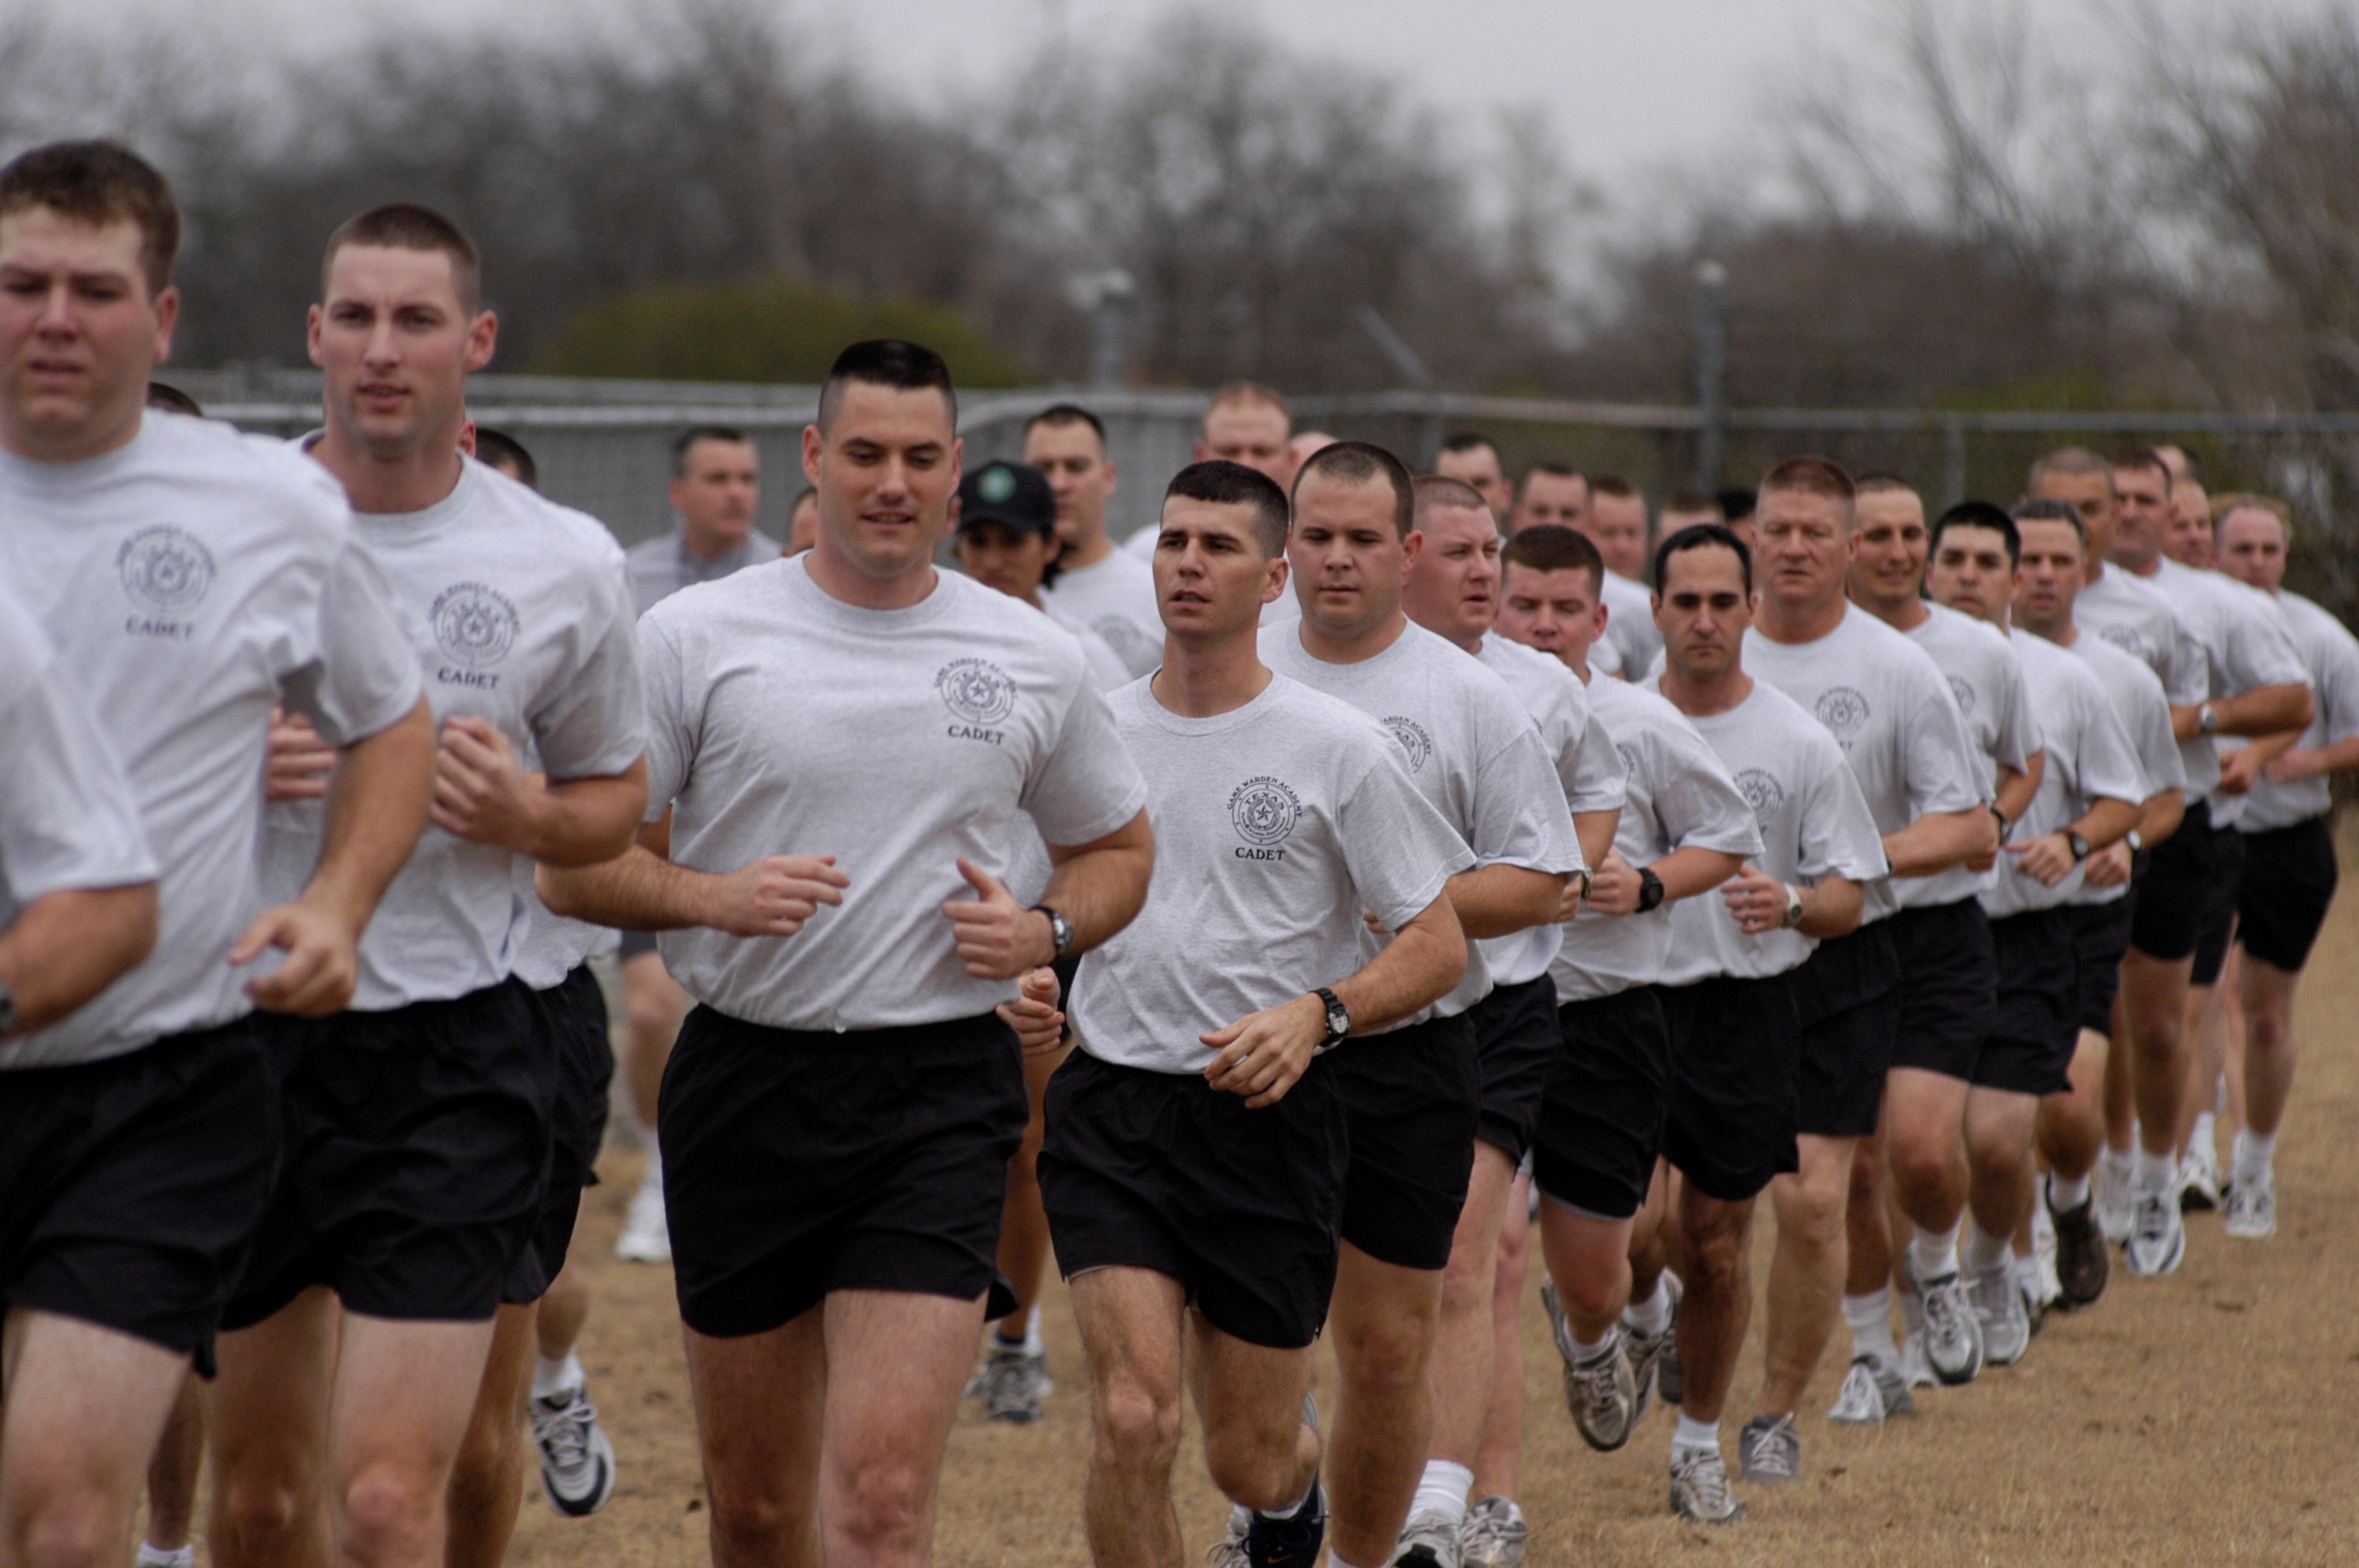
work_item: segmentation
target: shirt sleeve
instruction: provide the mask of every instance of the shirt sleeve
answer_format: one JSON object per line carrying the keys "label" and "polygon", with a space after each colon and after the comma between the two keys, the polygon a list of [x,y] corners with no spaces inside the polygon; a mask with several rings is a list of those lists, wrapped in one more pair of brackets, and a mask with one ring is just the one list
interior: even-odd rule
{"label": "shirt sleeve", "polygon": [[1573,833],[1565,792],[1534,724],[1503,690],[1501,704],[1512,707],[1513,730],[1477,767],[1473,819],[1473,849],[1480,865],[1509,864],[1551,874],[1568,874],[1583,867],[1577,839]]}
{"label": "shirt sleeve", "polygon": [[1052,847],[1070,847],[1092,842],[1125,826],[1143,809],[1147,797],[1147,785],[1116,728],[1105,695],[1081,674],[1082,657],[1078,644],[1072,644],[1069,699],[1057,740],[1033,771],[1018,803],[1033,818],[1044,840]]}
{"label": "shirt sleeve", "polygon": [[638,663],[633,601],[622,562],[614,562],[592,580],[590,602],[569,640],[567,667],[541,696],[529,717],[534,741],[549,777],[559,781],[620,774],[647,752],[647,717]]}
{"label": "shirt sleeve", "polygon": [[1665,754],[1652,803],[1664,840],[1676,849],[1693,846],[1752,859],[1765,852],[1756,815],[1718,757],[1698,736],[1683,745],[1661,738],[1640,741]]}
{"label": "shirt sleeve", "polygon": [[1474,867],[1475,856],[1410,778],[1394,743],[1373,736],[1353,759],[1356,776],[1348,774],[1340,792],[1339,832],[1344,861],[1359,900],[1390,930],[1399,930],[1442,895],[1450,877]]}
{"label": "shirt sleeve", "polygon": [[2138,805],[2152,792],[2125,725],[2092,678],[2077,700],[2083,713],[2074,756],[2074,777],[2079,794],[2085,798],[2108,798]]}
{"label": "shirt sleeve", "polygon": [[2310,685],[2310,676],[2285,628],[2281,615],[2265,600],[2242,601],[2229,604],[2223,640],[2223,660],[2230,690],[2214,696],[2234,695],[2266,686]]}
{"label": "shirt sleeve", "polygon": [[1999,664],[2000,703],[2001,714],[1997,733],[1997,761],[2003,765],[2018,772],[2026,771],[2030,758],[2043,748],[2044,741],[2030,696],[2022,661],[2010,645]]}
{"label": "shirt sleeve", "polygon": [[282,674],[281,695],[286,706],[310,719],[325,740],[345,746],[382,731],[406,717],[421,699],[422,679],[416,642],[403,630],[375,558],[357,540],[345,537],[330,568],[318,608],[317,657]]}
{"label": "shirt sleeve", "polygon": [[154,881],[158,875],[125,772],[92,715],[68,684],[51,651],[25,621],[10,626],[0,617],[0,654],[24,684],[0,705],[0,926],[33,900],[61,890],[118,887]]}
{"label": "shirt sleeve", "polygon": [[2177,707],[2198,707],[2211,697],[2210,661],[2201,640],[2178,607],[2164,600],[2159,607],[2167,622],[2168,649],[2166,670],[2160,671],[2169,704]]}
{"label": "shirt sleeve", "polygon": [[1623,808],[1626,797],[1627,781],[1625,766],[1609,733],[1589,707],[1585,691],[1575,677],[1566,679],[1566,709],[1576,728],[1567,749],[1559,757],[1559,773],[1571,811],[1576,815]]}
{"label": "shirt sleeve", "polygon": [[1908,665],[1911,674],[1899,719],[1905,789],[1912,819],[1929,815],[1968,810],[1991,799],[1984,779],[1986,770],[1947,683],[1922,654]]}
{"label": "shirt sleeve", "polygon": [[1812,884],[1832,875],[1861,883],[1882,880],[1890,871],[1875,820],[1854,770],[1832,738],[1822,732],[1809,736],[1810,779],[1801,813],[1802,840],[1797,865]]}
{"label": "shirt sleeve", "polygon": [[2325,743],[2332,744],[2359,733],[2359,643],[2337,622],[2324,632],[2321,664],[2316,675],[2317,697]]}
{"label": "shirt sleeve", "polygon": [[2167,698],[2158,683],[2152,686],[2141,685],[2135,712],[2122,715],[2145,775],[2146,792],[2142,800],[2171,789],[2184,789],[2187,782],[2183,757],[2172,730]]}
{"label": "shirt sleeve", "polygon": [[643,615],[637,625],[638,664],[646,711],[648,795],[646,821],[654,822],[662,817],[689,781],[699,744],[700,714],[686,699],[686,663],[671,630],[654,615]]}

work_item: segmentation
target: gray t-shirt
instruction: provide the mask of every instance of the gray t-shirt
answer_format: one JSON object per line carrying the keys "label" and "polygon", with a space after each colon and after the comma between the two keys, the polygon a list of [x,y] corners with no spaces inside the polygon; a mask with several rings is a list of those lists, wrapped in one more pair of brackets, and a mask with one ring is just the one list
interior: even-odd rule
{"label": "gray t-shirt", "polygon": [[1010,871],[1016,814],[1027,813],[1050,845],[1080,846],[1118,830],[1140,813],[1147,784],[1114,731],[1106,699],[1088,682],[1079,644],[1034,609],[954,573],[941,572],[928,597],[908,609],[876,611],[837,601],[810,579],[805,557],[757,567],[669,599],[642,619],[639,634],[650,721],[650,819],[671,808],[671,859],[694,870],[724,874],[766,856],[832,854],[851,885],[790,938],[743,938],[704,928],[663,933],[658,942],[668,968],[691,996],[734,1018],[778,1028],[839,1032],[927,1023],[977,1015],[1016,997],[1016,984],[967,976],[941,903],[973,896],[955,863],[962,857],[1003,881]]}
{"label": "gray t-shirt", "polygon": [[[622,774],[647,752],[647,732],[621,551],[603,526],[474,460],[466,461],[450,495],[417,514],[355,514],[355,530],[379,565],[412,643],[438,727],[460,714],[487,719],[516,749],[525,766],[543,769],[553,782]],[[352,1009],[372,1012],[457,997],[496,984],[515,971],[513,939],[519,935],[516,856],[505,848],[462,840],[430,823],[383,898],[359,947],[360,973]],[[325,818],[321,801],[275,802],[266,808],[262,875],[269,897],[292,898],[318,857]]]}
{"label": "gray t-shirt", "polygon": [[281,442],[185,416],[148,412],[127,445],[88,461],[50,464],[0,454],[0,575],[38,621],[127,776],[158,871],[159,937],[149,957],[60,1024],[0,1047],[0,1061],[25,1066],[85,1062],[126,1053],[162,1036],[226,1023],[252,1011],[244,985],[276,960],[234,970],[225,954],[264,903],[257,866],[269,709],[279,702],[309,718],[333,744],[377,734],[409,714],[420,696],[417,659],[390,607],[377,567],[354,537],[349,506],[332,477]]}
{"label": "gray t-shirt", "polygon": [[[2067,650],[2087,665],[2125,729],[2141,773],[2141,802],[2169,789],[2184,789],[2185,774],[2180,749],[2173,735],[2169,705],[2160,681],[2148,665],[2116,644],[2080,630]],[[2090,906],[2115,902],[2128,895],[2128,884],[2099,888],[2084,881],[2069,903]]]}
{"label": "gray t-shirt", "polygon": [[[2147,581],[2171,602],[2201,647],[2205,663],[2209,700],[2218,701],[2267,685],[2307,685],[2310,676],[2275,603],[2263,594],[2218,572],[2192,569],[2165,557]],[[2223,746],[2242,745],[2240,739],[2198,736],[2180,743],[2190,779],[2190,796],[2208,799],[2214,827],[2233,826],[2244,813],[2245,797],[2218,793],[2218,753]]]}
{"label": "gray t-shirt", "polygon": [[[1494,633],[1484,637],[1475,655],[1504,681],[1538,726],[1547,752],[1553,758],[1570,812],[1575,815],[1621,809],[1625,779],[1620,757],[1602,726],[1593,722],[1587,694],[1580,680],[1560,660]],[[1546,925],[1481,943],[1495,985],[1524,984],[1546,975],[1560,946],[1561,926]]]}
{"label": "gray t-shirt", "polygon": [[[1595,673],[1587,687],[1593,722],[1605,730],[1625,766],[1626,796],[1616,827],[1615,851],[1635,869],[1644,868],[1676,849],[1690,845],[1752,859],[1764,849],[1754,810],[1716,754],[1690,722],[1657,693]],[[1572,921],[1563,924],[1560,949],[1550,968],[1560,1004],[1601,998],[1660,979],[1673,936],[1671,919],[1677,906],[1608,917],[1584,903]]]}
{"label": "gray t-shirt", "polygon": [[[2149,792],[2129,735],[2090,665],[2038,636],[2017,630],[2010,634],[2028,679],[2043,738],[2046,761],[2040,786],[2009,838],[2017,844],[2064,828],[2085,815],[2097,799],[2109,798],[2137,805]],[[1993,919],[2075,903],[2085,886],[2084,869],[2076,865],[2055,887],[2046,887],[2020,870],[2018,858],[2001,849],[1995,884],[1980,896],[1984,910]]]}
{"label": "gray t-shirt", "polygon": [[2208,665],[2202,647],[2172,602],[2158,588],[2117,565],[2107,563],[2095,581],[2084,584],[2077,592],[2073,611],[2074,623],[2082,633],[2093,634],[2141,661],[2158,676],[2170,706],[2195,707],[2210,697]]}
{"label": "gray t-shirt", "polygon": [[1051,603],[1046,603],[1044,595],[1044,611],[1051,622],[1074,638],[1083,651],[1089,676],[1101,691],[1110,693],[1136,677],[1107,642],[1088,624]]}
{"label": "gray t-shirt", "polygon": [[777,559],[784,553],[781,544],[754,529],[738,546],[709,559],[701,557],[686,547],[684,524],[676,524],[670,532],[631,547],[626,557],[636,614],[641,614],[669,595],[692,585],[722,579],[746,567]]}
{"label": "gray t-shirt", "polygon": [[1165,631],[1159,615],[1151,566],[1117,549],[1090,567],[1060,569],[1054,582],[1042,589],[1044,602],[1089,627],[1111,647],[1132,678],[1153,673],[1162,664]]}
{"label": "gray t-shirt", "polygon": [[1618,673],[1636,681],[1651,669],[1664,650],[1661,635],[1653,620],[1652,592],[1645,584],[1608,570],[1602,574],[1601,596],[1609,611],[1604,640],[1613,645],[1618,663]]}
{"label": "gray t-shirt", "polygon": [[[1888,867],[1876,824],[1839,746],[1813,717],[1775,687],[1756,679],[1747,699],[1720,714],[1686,716],[1726,768],[1755,814],[1764,849],[1747,860],[1781,882],[1812,886],[1832,875],[1865,885],[1886,876]],[[1758,935],[1745,934],[1717,891],[1670,905],[1673,937],[1659,983],[1677,986],[1720,975],[1757,979],[1784,973],[1804,963],[1818,945],[1816,939],[1783,927]]]}
{"label": "gray t-shirt", "polygon": [[[1774,643],[1756,626],[1745,636],[1742,657],[1747,672],[1777,687],[1827,727],[1848,758],[1882,834],[1890,835],[1926,815],[1969,810],[1992,799],[1990,765],[1973,742],[1946,678],[1918,643],[1857,607],[1848,605],[1834,630],[1808,644]],[[1891,877],[1869,884],[1864,892],[1864,924],[1882,918],[1899,906]]]}
{"label": "gray t-shirt", "polygon": [[[1303,649],[1299,619],[1261,629],[1259,644],[1262,662],[1277,672],[1347,702],[1379,721],[1399,745],[1413,782],[1473,849],[1477,866],[1506,864],[1559,875],[1580,869],[1580,856],[1561,784],[1536,725],[1503,681],[1456,645],[1408,621],[1393,644],[1371,658],[1350,664],[1327,664]],[[1466,977],[1448,997],[1409,1022],[1462,1012],[1493,989],[1482,947],[1471,947]],[[1369,935],[1365,945],[1372,955],[1383,939]]]}
{"label": "gray t-shirt", "polygon": [[[1946,679],[1973,742],[1989,765],[1985,771],[1995,800],[1997,766],[2024,772],[2041,744],[2034,703],[2025,689],[2025,668],[2005,633],[1990,624],[1934,603],[1927,603],[1928,618],[1906,633],[1930,656]],[[1997,879],[1997,867],[1981,873],[1958,865],[1930,878],[1896,879],[1890,885],[1901,907],[1931,907],[1985,893]]]}
{"label": "gray t-shirt", "polygon": [[1171,1074],[1200,1073],[1215,1055],[1199,1036],[1356,972],[1367,959],[1358,935],[1365,909],[1396,931],[1442,896],[1450,877],[1474,863],[1462,841],[1409,779],[1390,736],[1356,708],[1275,674],[1266,688],[1245,707],[1210,719],[1183,718],[1162,708],[1146,679],[1125,687],[1111,699],[1115,727],[1151,785],[1147,806],[1158,840],[1154,877],[1140,917],[1082,962],[1070,1011],[1081,1048],[1108,1062]]}
{"label": "gray t-shirt", "polygon": [[[2314,718],[2296,745],[2302,750],[2321,750],[2359,733],[2359,643],[2336,617],[2302,595],[2280,591],[2276,601],[2308,674],[2317,705]],[[2290,784],[2273,783],[2264,777],[2250,790],[2239,826],[2243,831],[2256,833],[2287,827],[2326,814],[2332,807],[2331,780],[2321,775]]]}

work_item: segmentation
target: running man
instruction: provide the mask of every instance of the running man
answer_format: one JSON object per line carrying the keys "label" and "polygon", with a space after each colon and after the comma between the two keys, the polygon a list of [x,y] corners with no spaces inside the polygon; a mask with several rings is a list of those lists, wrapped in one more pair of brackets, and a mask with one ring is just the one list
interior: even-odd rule
{"label": "running man", "polygon": [[[1312,1563],[1324,1533],[1319,1434],[1305,1414],[1313,1346],[1334,1292],[1349,1154],[1337,1065],[1350,1051],[1388,1048],[1368,1035],[1423,1010],[1458,983],[1468,952],[1446,889],[1473,857],[1411,781],[1391,735],[1354,708],[1267,670],[1256,653],[1259,615],[1286,588],[1287,500],[1264,475],[1218,460],[1183,469],[1167,492],[1155,571],[1169,638],[1158,674],[1116,694],[1114,725],[1147,778],[1158,839],[1155,883],[1141,918],[1082,963],[1071,1009],[1081,1047],[1051,1081],[1052,1133],[1040,1159],[1042,1188],[1092,1373],[1093,1437],[1083,1505],[1095,1563],[1178,1568],[1184,1555],[1169,1486],[1181,1426],[1183,1365],[1192,1357],[1211,1477],[1248,1519],[1236,1551],[1255,1568]],[[1363,910],[1396,935],[1371,953],[1356,937]]]}
{"label": "running man", "polygon": [[1163,641],[1151,570],[1115,548],[1108,536],[1105,510],[1117,487],[1116,467],[1108,455],[1103,423],[1086,407],[1059,403],[1033,416],[1023,428],[1022,461],[1045,475],[1054,498],[1056,537],[1061,544],[1054,577],[1044,587],[1053,609],[1087,626],[1115,651],[1131,678],[1151,673],[1160,661]]}
{"label": "running man", "polygon": [[[1072,639],[1028,607],[933,566],[961,470],[954,395],[940,355],[905,341],[853,344],[832,367],[802,455],[820,498],[821,534],[812,551],[676,594],[645,616],[639,628],[651,726],[648,823],[620,861],[542,876],[542,894],[556,911],[625,929],[661,930],[664,957],[697,1000],[664,1077],[660,1128],[678,1291],[712,1513],[712,1554],[724,1568],[819,1557],[833,1564],[922,1564],[930,1559],[935,1487],[948,1433],[984,1323],[1008,1176],[1027,1118],[1019,1047],[997,1009],[1016,1000],[1015,978],[1100,943],[1137,914],[1152,870],[1145,788]],[[1041,900],[1027,910],[1006,889],[1019,811],[1037,826],[1055,867]]]}
{"label": "running man", "polygon": [[[12,677],[60,670],[125,777],[153,863],[122,861],[115,879],[156,881],[154,933],[114,906],[146,895],[114,894],[37,955],[62,905],[40,897],[40,858],[2,844],[19,909],[0,965],[15,1022],[1,1033],[0,1280],[6,1291],[5,1408],[0,1427],[0,1556],[94,1568],[124,1560],[140,1483],[190,1365],[210,1375],[215,1330],[254,1236],[279,1152],[275,1087],[251,1012],[331,1014],[352,996],[362,931],[426,821],[434,741],[412,655],[334,483],[281,444],[143,406],[154,363],[168,349],[180,299],[169,281],[179,230],[172,191],[153,168],[113,143],[39,146],[0,169],[0,581],[44,585],[40,623],[57,662],[3,660]],[[260,815],[254,799],[274,704],[306,712],[338,752],[326,838],[289,903],[265,908],[257,869]],[[82,752],[11,745],[12,766],[73,765]],[[99,785],[81,812],[89,831],[109,821]]]}
{"label": "running man", "polygon": [[1662,654],[1661,637],[1654,623],[1652,594],[1643,580],[1651,543],[1647,497],[1620,475],[1603,474],[1586,479],[1586,504],[1574,526],[1594,542],[1607,568],[1603,597],[1611,613],[1606,633],[1627,679],[1639,679],[1653,669]]}

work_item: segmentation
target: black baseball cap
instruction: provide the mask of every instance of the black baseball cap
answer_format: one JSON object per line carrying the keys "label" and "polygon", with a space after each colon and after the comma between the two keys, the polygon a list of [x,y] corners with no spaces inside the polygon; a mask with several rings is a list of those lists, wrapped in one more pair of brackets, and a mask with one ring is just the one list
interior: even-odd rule
{"label": "black baseball cap", "polygon": [[1039,470],[1027,465],[994,460],[963,475],[957,493],[961,503],[960,528],[988,521],[1014,529],[1055,535],[1055,500],[1048,479]]}

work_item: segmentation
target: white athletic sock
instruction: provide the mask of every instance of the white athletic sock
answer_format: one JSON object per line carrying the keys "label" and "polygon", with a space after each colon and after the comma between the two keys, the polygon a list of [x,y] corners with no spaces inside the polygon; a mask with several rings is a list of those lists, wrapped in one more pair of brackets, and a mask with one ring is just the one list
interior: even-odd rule
{"label": "white athletic sock", "polygon": [[656,1130],[651,1127],[642,1125],[641,1132],[647,1154],[647,1159],[642,1184],[660,1191],[662,1186],[662,1156]]}
{"label": "white athletic sock", "polygon": [[1592,1359],[1614,1343],[1618,1334],[1618,1324],[1611,1326],[1594,1342],[1583,1342],[1573,1336],[1572,1345],[1576,1360],[1584,1362]]}
{"label": "white athletic sock", "polygon": [[586,1374],[575,1353],[570,1351],[561,1360],[538,1357],[531,1385],[531,1396],[536,1400],[546,1400],[571,1390],[579,1390],[586,1385]]}
{"label": "white athletic sock", "polygon": [[1279,1509],[1264,1511],[1261,1517],[1276,1519],[1283,1519],[1294,1518],[1309,1501],[1312,1488],[1317,1485],[1315,1476],[1312,1482],[1304,1493],[1291,1503]]}
{"label": "white athletic sock", "polygon": [[1409,1510],[1411,1517],[1430,1511],[1440,1514],[1454,1524],[1463,1520],[1473,1480],[1472,1467],[1448,1461],[1429,1458]]}
{"label": "white athletic sock", "polygon": [[2132,1149],[2116,1151],[2109,1147],[2101,1154],[2103,1168],[2109,1179],[2117,1184],[2126,1184],[2132,1178],[2135,1167],[2135,1142]]}
{"label": "white athletic sock", "polygon": [[1718,1452],[1720,1444],[1720,1424],[1717,1421],[1709,1422],[1697,1421],[1680,1411],[1671,1445],[1675,1455],[1680,1449],[1703,1449]]}
{"label": "white athletic sock", "polygon": [[1843,1296],[1842,1311],[1852,1334],[1854,1358],[1863,1356],[1872,1357],[1881,1366],[1897,1367],[1900,1357],[1893,1335],[1891,1320],[1891,1289],[1886,1285],[1869,1293]]}
{"label": "white athletic sock", "polygon": [[2231,1181],[2233,1184],[2267,1182],[2272,1178],[2274,1148],[2278,1135],[2260,1135],[2247,1128],[2238,1132],[2232,1141],[2232,1160]]}
{"label": "white athletic sock", "polygon": [[177,1549],[168,1550],[156,1547],[143,1541],[138,1547],[136,1558],[136,1568],[194,1568],[195,1555],[192,1542]]}
{"label": "white athletic sock", "polygon": [[1622,1320],[1637,1332],[1650,1336],[1658,1336],[1669,1326],[1672,1319],[1673,1300],[1667,1273],[1659,1277],[1654,1292],[1645,1302],[1632,1302],[1625,1310]]}
{"label": "white athletic sock", "polygon": [[2088,1175],[2069,1180],[2051,1171],[2046,1179],[2048,1205],[2053,1213],[2066,1213],[2076,1209],[2088,1201],[2091,1194],[2091,1183]]}
{"label": "white athletic sock", "polygon": [[2190,1129],[2190,1151],[2199,1148],[2216,1155],[2216,1119],[2213,1112],[2208,1110],[2199,1113]]}
{"label": "white athletic sock", "polygon": [[1913,1226],[1914,1236],[1908,1246],[1910,1266],[1918,1281],[1929,1281],[1957,1272],[1959,1269],[1957,1244],[1960,1226],[1953,1226],[1946,1233],[1931,1231],[1920,1226]]}
{"label": "white athletic sock", "polygon": [[2018,1288],[2030,1296],[2037,1298],[2040,1285],[2038,1261],[2037,1254],[2019,1257],[2015,1260],[2015,1271]]}
{"label": "white athletic sock", "polygon": [[2170,1154],[2150,1154],[2141,1146],[2135,1154],[2132,1174],[2133,1190],[2142,1195],[2164,1192],[2171,1186],[2176,1175],[2176,1162]]}
{"label": "white athletic sock", "polygon": [[2013,1258],[2010,1238],[1993,1236],[1984,1231],[1978,1221],[1968,1219],[1962,1258],[1966,1271],[1975,1275],[1984,1275],[1995,1271]]}
{"label": "white athletic sock", "polygon": [[1027,1316],[1024,1345],[1027,1354],[1039,1354],[1045,1351],[1045,1344],[1041,1332],[1041,1308],[1037,1300]]}

